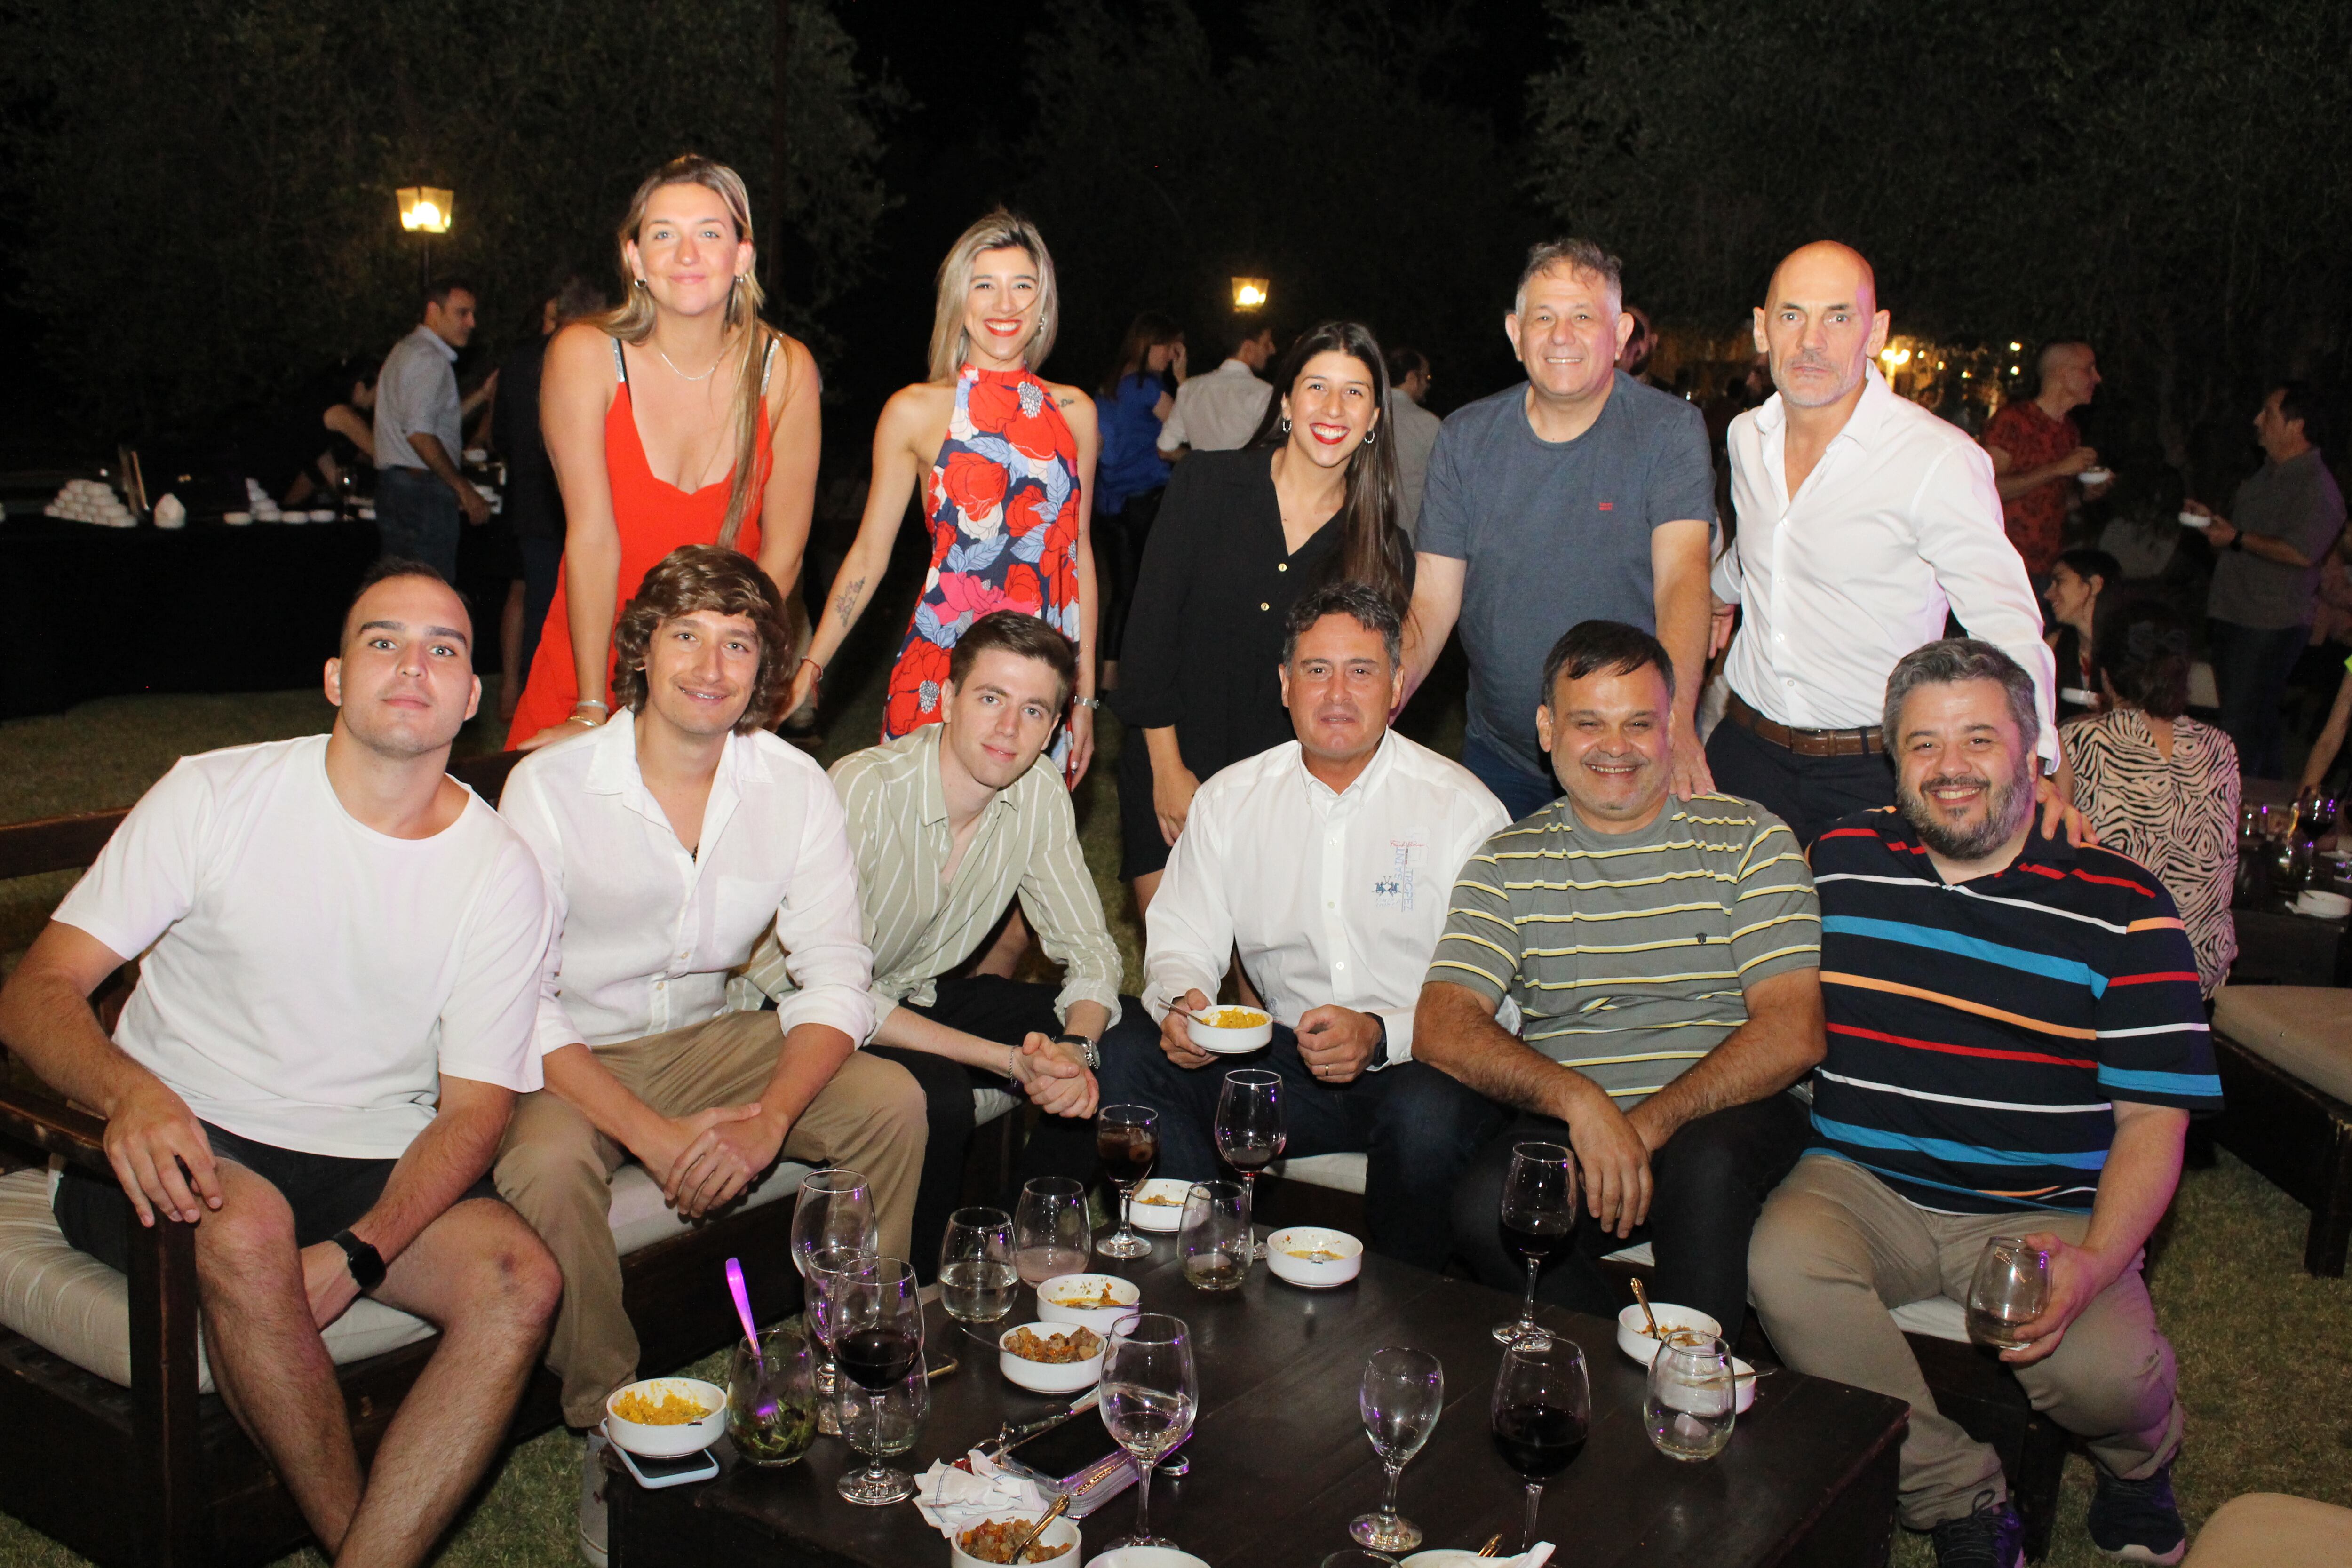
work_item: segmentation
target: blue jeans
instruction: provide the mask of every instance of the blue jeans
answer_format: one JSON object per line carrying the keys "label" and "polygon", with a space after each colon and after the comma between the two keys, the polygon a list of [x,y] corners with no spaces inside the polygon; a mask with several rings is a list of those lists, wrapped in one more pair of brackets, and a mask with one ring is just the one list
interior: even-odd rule
{"label": "blue jeans", "polygon": [[1225,1176],[1213,1144],[1214,1115],[1226,1070],[1244,1068],[1273,1071],[1281,1078],[1287,1158],[1360,1151],[1369,1156],[1364,1205],[1369,1246],[1378,1253],[1433,1270],[1443,1269],[1451,1250],[1451,1214],[1454,1182],[1484,1142],[1505,1123],[1507,1111],[1431,1067],[1412,1061],[1365,1073],[1348,1084],[1317,1080],[1300,1058],[1294,1031],[1276,1024],[1269,1048],[1196,1068],[1179,1067],[1160,1049],[1158,1027],[1143,1008],[1132,1005],[1103,1042],[1104,1060],[1099,1078],[1102,1103],[1139,1103],[1158,1111],[1161,1150],[1155,1174],[1192,1183]]}
{"label": "blue jeans", "polygon": [[2208,621],[2209,639],[2219,694],[2221,724],[2237,747],[2241,773],[2251,777],[2276,779],[2284,775],[2284,729],[2280,707],[2291,675],[2311,632],[2307,626],[2272,629],[2255,628],[2220,619]]}
{"label": "blue jeans", "polygon": [[1531,773],[1507,751],[1474,736],[1465,737],[1460,762],[1496,796],[1515,822],[1542,809],[1563,793],[1552,775]]}
{"label": "blue jeans", "polygon": [[436,476],[427,469],[391,466],[379,468],[375,498],[376,518],[383,556],[414,559],[433,566],[454,584],[462,514],[455,492]]}

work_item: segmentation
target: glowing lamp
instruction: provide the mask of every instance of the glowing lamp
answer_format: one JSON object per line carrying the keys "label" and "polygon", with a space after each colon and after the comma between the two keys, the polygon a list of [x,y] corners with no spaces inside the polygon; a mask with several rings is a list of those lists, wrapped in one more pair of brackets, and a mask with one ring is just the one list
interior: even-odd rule
{"label": "glowing lamp", "polygon": [[425,187],[402,187],[396,193],[402,227],[406,231],[439,235],[448,233],[454,208],[453,192],[446,188]]}
{"label": "glowing lamp", "polygon": [[1258,310],[1267,304],[1270,294],[1270,281],[1263,278],[1236,277],[1231,279],[1233,302],[1236,311]]}
{"label": "glowing lamp", "polygon": [[2021,352],[2021,343],[2013,340],[2009,344],[2010,350],[2013,353]]}

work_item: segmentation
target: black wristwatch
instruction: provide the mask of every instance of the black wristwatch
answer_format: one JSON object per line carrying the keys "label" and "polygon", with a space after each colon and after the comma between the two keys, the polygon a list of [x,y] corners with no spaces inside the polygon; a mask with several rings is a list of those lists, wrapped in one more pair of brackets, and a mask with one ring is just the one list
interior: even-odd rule
{"label": "black wristwatch", "polygon": [[1055,1042],[1072,1046],[1078,1050],[1085,1065],[1089,1070],[1098,1069],[1101,1064],[1101,1054],[1098,1043],[1077,1032],[1070,1031],[1055,1036]]}
{"label": "black wristwatch", "polygon": [[2243,531],[2234,532],[2231,542],[2224,548],[2230,551],[2242,551],[2244,535]]}
{"label": "black wristwatch", "polygon": [[330,1237],[345,1254],[349,1271],[362,1293],[370,1291],[382,1283],[386,1274],[386,1266],[381,1255],[373,1246],[358,1238],[347,1228]]}
{"label": "black wristwatch", "polygon": [[1390,1053],[1390,1037],[1384,1016],[1375,1014],[1374,1017],[1380,1027],[1380,1037],[1373,1054],[1374,1060],[1383,1067],[1393,1065]]}

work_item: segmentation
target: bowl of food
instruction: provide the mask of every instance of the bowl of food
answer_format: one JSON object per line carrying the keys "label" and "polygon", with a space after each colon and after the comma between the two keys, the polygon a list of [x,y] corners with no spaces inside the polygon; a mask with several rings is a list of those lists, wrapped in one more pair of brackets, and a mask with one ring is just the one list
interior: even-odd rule
{"label": "bowl of food", "polygon": [[1204,1560],[1176,1548],[1130,1545],[1100,1554],[1087,1564],[1085,1568],[1211,1568]]}
{"label": "bowl of food", "polygon": [[1188,1023],[1187,1036],[1197,1048],[1214,1054],[1241,1054],[1261,1049],[1271,1042],[1272,1020],[1269,1014],[1258,1009],[1240,1006],[1211,1006],[1192,1015]]}
{"label": "bowl of food", "polygon": [[1139,1311],[1140,1288],[1129,1280],[1097,1272],[1058,1276],[1043,1281],[1037,1288],[1039,1321],[1045,1323],[1079,1325],[1105,1337]]}
{"label": "bowl of food", "polygon": [[[982,1565],[1012,1563],[1013,1552],[1043,1515],[1034,1512],[993,1514],[976,1524],[960,1528],[950,1535],[951,1568],[978,1568]],[[1025,1563],[1057,1562],[1065,1568],[1075,1568],[1081,1538],[1078,1524],[1066,1516],[1051,1521],[1020,1560]]]}
{"label": "bowl of food", "polygon": [[[1695,1309],[1654,1301],[1650,1309],[1664,1334],[1685,1343],[1721,1338],[1721,1327],[1714,1318]],[[1618,1316],[1617,1342],[1622,1352],[1646,1369],[1654,1359],[1659,1342],[1652,1336],[1643,1308],[1638,1303],[1623,1310]]]}
{"label": "bowl of food", "polygon": [[1130,1209],[1133,1225],[1139,1229],[1164,1234],[1173,1234],[1181,1230],[1183,1206],[1191,1184],[1172,1178],[1153,1178],[1139,1184],[1133,1194]]}
{"label": "bowl of food", "polygon": [[2112,470],[2102,468],[2091,468],[2082,470],[2077,477],[2080,482],[2086,487],[2095,487],[2107,483],[2115,477]]}
{"label": "bowl of food", "polygon": [[2207,515],[2183,510],[2178,513],[2178,521],[2181,525],[2203,531],[2210,527],[2210,518]]}
{"label": "bowl of food", "polygon": [[1275,1231],[1266,1240],[1268,1268],[1275,1276],[1291,1284],[1312,1289],[1330,1288],[1356,1279],[1361,1268],[1363,1243],[1342,1231],[1315,1226],[1295,1226]]}
{"label": "bowl of food", "polygon": [[1000,1368],[1005,1377],[1021,1387],[1041,1394],[1072,1394],[1098,1383],[1107,1343],[1103,1336],[1083,1326],[1040,1323],[1017,1326],[1000,1334]]}
{"label": "bowl of food", "polygon": [[607,1438],[618,1446],[644,1458],[676,1459],[709,1448],[725,1432],[728,1405],[727,1392],[718,1384],[693,1378],[666,1377],[632,1382],[607,1397],[604,1426]]}

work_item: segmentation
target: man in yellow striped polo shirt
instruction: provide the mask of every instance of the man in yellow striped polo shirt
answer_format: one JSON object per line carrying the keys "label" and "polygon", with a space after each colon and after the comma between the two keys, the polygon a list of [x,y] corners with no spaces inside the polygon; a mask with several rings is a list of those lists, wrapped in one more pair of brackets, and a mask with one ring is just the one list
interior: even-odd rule
{"label": "man in yellow striped polo shirt", "polygon": [[[1570,628],[1547,658],[1537,727],[1564,797],[1496,833],[1465,866],[1416,1009],[1416,1057],[1520,1114],[1474,1162],[1455,1190],[1454,1244],[1487,1283],[1508,1289],[1523,1278],[1497,1227],[1501,1190],[1516,1143],[1546,1140],[1573,1148],[1591,1221],[1538,1290],[1545,1300],[1608,1316],[1617,1306],[1598,1259],[1637,1238],[1654,1247],[1657,1298],[1706,1310],[1735,1339],[1746,1313],[1748,1238],[1762,1200],[1793,1164],[1809,1136],[1805,1108],[1789,1090],[1823,1055],[1817,900],[1801,849],[1781,821],[1750,801],[1709,793],[1677,801],[1670,793],[1673,663],[1654,637],[1630,625],[1591,619]],[[1517,1037],[1495,1021],[1507,995],[1525,1020]]]}

